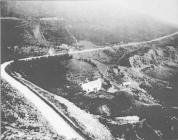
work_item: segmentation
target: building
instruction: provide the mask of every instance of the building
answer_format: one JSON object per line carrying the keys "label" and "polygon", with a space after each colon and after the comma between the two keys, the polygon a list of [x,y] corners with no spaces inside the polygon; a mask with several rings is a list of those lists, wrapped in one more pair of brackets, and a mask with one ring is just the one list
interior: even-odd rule
{"label": "building", "polygon": [[99,91],[102,87],[102,79],[100,78],[94,81],[92,81],[85,83],[81,84],[82,89],[88,93],[91,92],[95,92]]}

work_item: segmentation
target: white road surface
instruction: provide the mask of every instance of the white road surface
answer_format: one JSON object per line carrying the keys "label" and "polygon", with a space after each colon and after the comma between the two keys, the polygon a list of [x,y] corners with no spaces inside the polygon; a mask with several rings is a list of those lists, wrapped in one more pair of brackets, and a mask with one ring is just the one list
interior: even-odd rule
{"label": "white road surface", "polygon": [[1,77],[7,81],[11,86],[15,88],[20,92],[29,100],[35,105],[42,114],[58,134],[64,136],[68,139],[70,139],[74,138],[82,140],[83,138],[67,123],[63,120],[59,114],[58,114],[50,107],[43,101],[34,93],[25,86],[16,80],[8,74],[5,70],[6,66],[10,64],[12,61],[8,62],[7,62],[1,65]]}
{"label": "white road surface", "polygon": [[[58,114],[49,106],[43,101],[34,93],[25,86],[16,80],[8,74],[5,70],[5,68],[13,61],[8,61],[10,62],[6,62],[1,65],[1,77],[8,82],[11,86],[15,88],[20,92],[37,107],[42,114],[56,131],[59,135],[63,135],[64,136],[68,139],[76,138],[79,139],[84,139],[81,135],[76,132],[68,123],[63,120],[59,114]],[[122,47],[131,45],[135,45],[149,43],[170,37],[170,36],[178,34],[178,32],[175,32],[175,33],[155,39],[148,41],[141,42],[137,42],[120,45],[118,45],[118,47]],[[74,51],[68,53],[70,54],[75,54],[89,52],[101,50],[104,50],[109,48],[111,47],[103,47],[105,48],[88,49],[90,50]],[[32,57],[23,59],[23,60],[27,60],[35,58],[46,57],[50,56],[48,55],[44,56]],[[62,55],[60,54],[55,54],[58,55]]]}

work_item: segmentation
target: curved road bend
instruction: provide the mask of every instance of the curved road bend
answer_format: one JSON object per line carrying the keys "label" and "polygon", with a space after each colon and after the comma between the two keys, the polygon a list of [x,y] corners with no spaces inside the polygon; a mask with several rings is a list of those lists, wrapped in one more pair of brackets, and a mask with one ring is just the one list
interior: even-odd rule
{"label": "curved road bend", "polygon": [[1,74],[2,78],[6,80],[11,86],[15,88],[19,91],[28,99],[33,103],[47,120],[54,129],[60,136],[64,136],[68,139],[76,138],[77,139],[83,140],[84,138],[77,133],[67,122],[65,122],[63,118],[58,114],[42,100],[34,93],[25,86],[16,80],[8,74],[5,70],[6,66],[7,66],[13,61],[8,61],[10,62],[6,62],[1,65]]}
{"label": "curved road bend", "polygon": [[[67,136],[65,137],[68,139],[76,138],[79,139],[85,139],[77,132],[66,122],[65,122],[63,118],[58,114],[42,100],[34,93],[25,86],[16,80],[8,74],[5,70],[5,68],[13,61],[9,61],[2,64],[1,65],[1,75],[3,79],[7,81],[10,85],[18,90],[37,107],[42,114],[56,131],[59,135]],[[149,41],[137,42],[120,45],[118,45],[118,47],[122,47],[132,45],[136,45],[140,44],[149,43],[170,37],[170,36],[178,34],[178,32],[173,33],[162,37],[160,37]],[[104,50],[109,48],[111,47],[106,47],[102,48],[90,49],[86,50],[76,51],[69,52],[69,54],[73,54],[89,52],[100,50]],[[26,58],[20,60],[29,60],[34,58],[47,57],[50,55],[44,55],[46,56],[41,56]],[[56,54],[53,56],[57,55],[61,55],[66,53],[61,53],[63,54]]]}

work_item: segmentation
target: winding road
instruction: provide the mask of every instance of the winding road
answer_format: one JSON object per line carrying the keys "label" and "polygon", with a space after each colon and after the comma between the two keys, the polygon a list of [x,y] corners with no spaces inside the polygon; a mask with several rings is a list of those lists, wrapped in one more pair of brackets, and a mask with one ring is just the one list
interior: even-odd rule
{"label": "winding road", "polygon": [[[85,138],[74,129],[57,113],[47,104],[41,99],[33,92],[31,90],[11,76],[7,73],[6,68],[14,61],[10,61],[2,64],[1,65],[1,77],[6,81],[13,87],[16,89],[21,93],[37,107],[38,109],[47,120],[54,129],[60,135],[64,136],[68,139],[83,139]],[[158,41],[174,35],[178,35],[178,32],[177,32],[161,37],[148,41],[141,42],[137,42],[119,45],[117,46],[119,47],[123,47],[132,45],[136,45],[154,42],[154,41]],[[77,51],[73,51],[67,53],[69,54],[78,54],[87,52],[91,52],[95,51],[104,50],[111,48],[112,47],[106,47],[102,48],[98,48],[85,50]],[[27,60],[39,58],[43,57],[47,57],[50,55],[47,55],[43,56],[33,57],[21,59],[22,60]],[[57,54],[51,56],[66,54],[64,53],[60,54]]]}
{"label": "winding road", "polygon": [[5,62],[5,63],[1,65],[1,77],[7,81],[10,85],[16,89],[21,93],[29,100],[34,104],[46,119],[58,134],[64,136],[68,139],[73,139],[75,138],[80,140],[85,139],[77,133],[69,124],[65,122],[63,118],[58,114],[49,106],[34,93],[28,88],[12,77],[6,72],[6,68],[12,61],[8,62]]}

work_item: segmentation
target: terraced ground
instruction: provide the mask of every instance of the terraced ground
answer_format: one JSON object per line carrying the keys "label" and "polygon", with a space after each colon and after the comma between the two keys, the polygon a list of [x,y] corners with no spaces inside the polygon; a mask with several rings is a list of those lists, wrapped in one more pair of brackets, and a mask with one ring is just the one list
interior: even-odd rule
{"label": "terraced ground", "polygon": [[[20,74],[24,78],[58,96],[62,96],[72,102],[80,108],[93,115],[99,120],[101,124],[105,125],[112,134],[112,136],[116,139],[122,138],[127,140],[131,139],[134,140],[138,139],[153,140],[176,140],[178,137],[178,93],[178,78],[178,55],[177,44],[178,36],[176,33],[175,35],[164,39],[139,45],[130,45],[123,47],[114,46],[109,49],[82,53],[79,56],[77,53],[63,56],[54,56],[26,61],[17,61],[12,64],[12,71],[15,75]],[[82,90],[80,86],[80,82],[86,82],[85,79],[94,80],[100,77],[103,79],[102,88],[100,91],[96,92],[87,93]]]}

